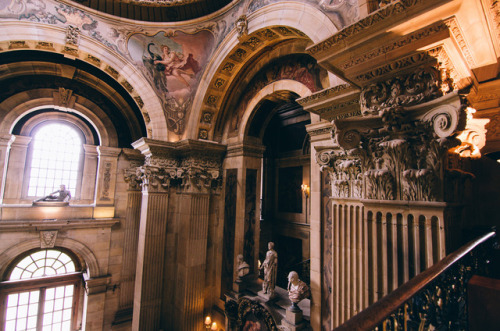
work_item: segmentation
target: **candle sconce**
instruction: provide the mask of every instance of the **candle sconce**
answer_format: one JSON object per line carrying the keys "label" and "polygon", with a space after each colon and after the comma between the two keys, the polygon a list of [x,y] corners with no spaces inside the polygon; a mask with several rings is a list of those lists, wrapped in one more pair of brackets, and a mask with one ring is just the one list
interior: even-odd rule
{"label": "candle sconce", "polygon": [[301,189],[304,194],[306,198],[308,198],[310,193],[310,187],[306,184],[302,184],[301,187]]}

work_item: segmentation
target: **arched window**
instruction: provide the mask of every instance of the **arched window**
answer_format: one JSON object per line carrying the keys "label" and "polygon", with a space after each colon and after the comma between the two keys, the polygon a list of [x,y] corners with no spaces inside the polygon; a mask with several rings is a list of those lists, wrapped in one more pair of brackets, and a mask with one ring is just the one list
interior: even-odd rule
{"label": "arched window", "polygon": [[74,260],[66,253],[55,249],[47,249],[34,252],[19,260],[11,270],[8,279],[1,283],[2,317],[3,330],[13,331],[22,330],[42,331],[49,330],[75,330],[76,317],[79,298],[79,290],[81,286],[81,273],[77,272],[78,267]]}
{"label": "arched window", "polygon": [[36,132],[33,137],[32,144],[31,164],[29,176],[28,196],[33,197],[38,197],[45,196],[55,191],[59,190],[60,185],[65,185],[74,198],[76,192],[78,181],[81,161],[82,149],[82,140],[81,136],[73,126],[59,122],[50,122],[41,126]]}

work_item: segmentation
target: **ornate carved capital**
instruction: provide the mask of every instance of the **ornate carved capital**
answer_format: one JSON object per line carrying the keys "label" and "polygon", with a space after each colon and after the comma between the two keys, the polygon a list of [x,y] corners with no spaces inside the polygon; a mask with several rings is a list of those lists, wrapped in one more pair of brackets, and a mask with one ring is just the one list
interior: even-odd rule
{"label": "ornate carved capital", "polygon": [[222,158],[227,147],[221,145],[205,142],[190,140],[186,140],[175,143],[159,142],[144,138],[133,144],[133,146],[138,149],[146,156],[145,161],[143,166],[137,168],[135,176],[129,171],[127,174],[129,183],[140,182],[143,191],[160,191],[165,190],[174,185],[186,190],[190,190],[194,189],[206,191],[210,189],[219,187],[221,183],[222,165]]}

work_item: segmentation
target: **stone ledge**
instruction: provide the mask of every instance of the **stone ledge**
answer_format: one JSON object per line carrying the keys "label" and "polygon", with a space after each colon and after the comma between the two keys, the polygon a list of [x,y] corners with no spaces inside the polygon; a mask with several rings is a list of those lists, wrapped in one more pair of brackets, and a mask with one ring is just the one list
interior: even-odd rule
{"label": "stone ledge", "polygon": [[49,229],[53,230],[93,228],[111,227],[120,223],[120,218],[103,219],[101,219],[54,219],[32,220],[6,220],[0,221],[0,232],[19,231],[37,231]]}

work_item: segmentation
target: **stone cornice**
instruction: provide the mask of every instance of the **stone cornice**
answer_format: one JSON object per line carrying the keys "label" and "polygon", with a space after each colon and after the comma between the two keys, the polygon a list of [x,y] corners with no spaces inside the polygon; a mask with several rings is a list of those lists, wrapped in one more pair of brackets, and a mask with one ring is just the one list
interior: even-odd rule
{"label": "stone cornice", "polygon": [[316,123],[310,124],[306,126],[306,129],[311,138],[312,141],[314,141],[316,137],[326,135],[330,136],[333,126],[331,123],[327,122],[319,122],[321,123]]}
{"label": "stone cornice", "polygon": [[304,109],[312,113],[317,114],[323,119],[328,121],[361,115],[361,112],[359,106],[359,100],[360,90],[350,85],[340,85],[337,87],[322,91],[322,94],[317,97],[306,100],[302,103]]}
{"label": "stone cornice", "polygon": [[297,99],[296,102],[303,106],[306,106],[329,99],[330,97],[334,97],[340,93],[344,93],[347,90],[353,90],[354,88],[349,84],[341,84],[336,86],[329,88],[323,90],[312,94],[312,95],[302,98]]}
{"label": "stone cornice", "polygon": [[250,157],[262,157],[265,150],[265,146],[256,144],[251,144],[244,142],[245,143],[240,143],[228,145],[227,152],[227,157],[249,156]]}
{"label": "stone cornice", "polygon": [[[308,48],[307,51],[317,58],[322,58],[328,52],[333,49],[337,50],[345,48],[348,44],[350,39],[362,40],[369,30],[372,33],[379,30],[382,31],[387,30],[389,27],[407,20],[427,9],[436,6],[437,2],[432,0],[402,0],[396,1],[372,13],[366,17],[351,25],[346,27],[327,39]],[[441,5],[449,1],[440,1],[438,5]]]}
{"label": "stone cornice", "polygon": [[105,228],[114,226],[116,224],[120,223],[121,219],[119,218],[113,218],[109,219],[61,219],[39,220],[2,220],[0,223],[0,232],[23,231],[32,231],[36,232],[42,230],[62,230],[75,229],[98,228]]}

